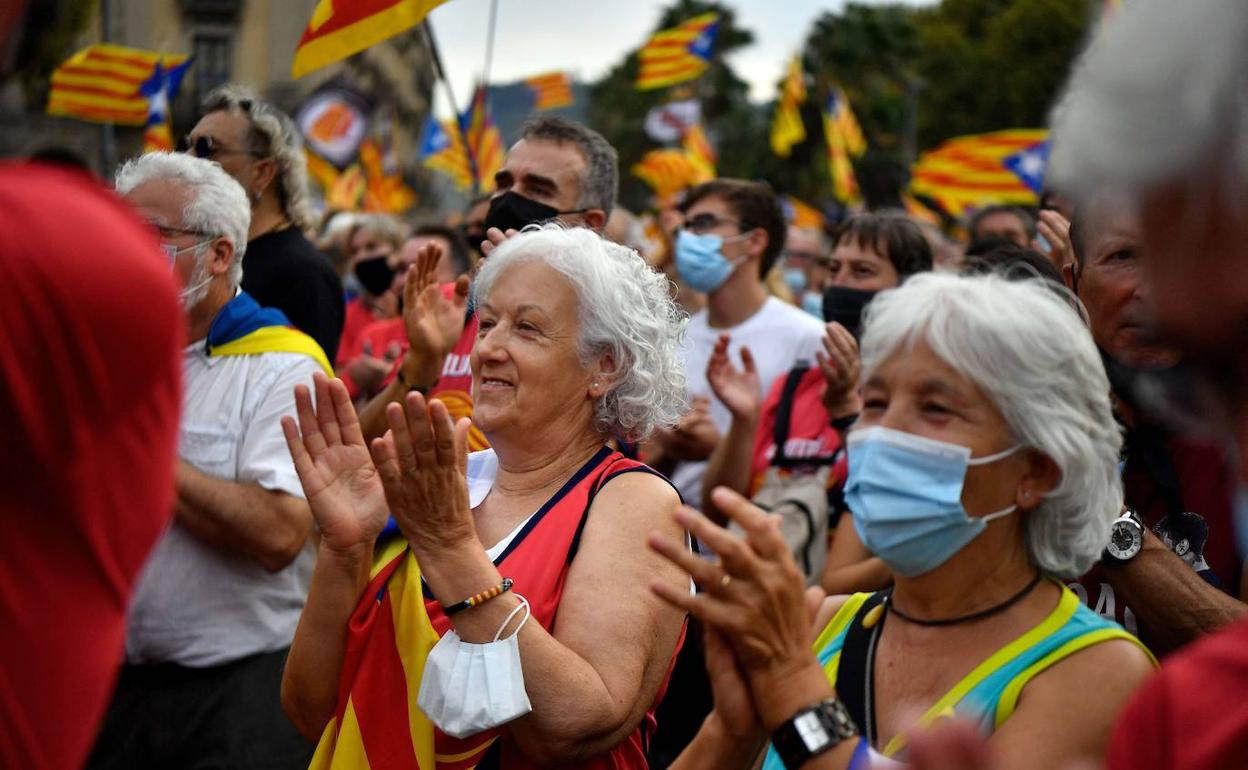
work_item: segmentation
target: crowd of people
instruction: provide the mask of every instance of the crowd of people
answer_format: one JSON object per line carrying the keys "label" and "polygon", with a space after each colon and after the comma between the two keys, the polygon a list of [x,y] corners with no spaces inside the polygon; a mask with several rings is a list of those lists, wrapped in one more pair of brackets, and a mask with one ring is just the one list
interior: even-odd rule
{"label": "crowd of people", "polygon": [[794,225],[766,182],[720,178],[691,188],[657,217],[666,227],[651,239],[619,204],[616,150],[592,128],[555,116],[532,119],[506,155],[496,189],[448,222],[310,209],[300,135],[288,116],[245,86],[212,91],[181,151],[130,158],[107,183],[54,163],[0,165],[4,451],[0,511],[11,529],[0,548],[1,766],[19,768],[751,768],[1233,768],[1248,765],[1248,580],[1242,568],[1248,545],[1248,276],[1241,251],[1248,234],[1248,10],[1236,3],[1134,0],[1088,46],[1054,110],[1049,188],[1037,209],[988,204],[972,214],[959,241],[900,211],[857,211],[825,229]]}

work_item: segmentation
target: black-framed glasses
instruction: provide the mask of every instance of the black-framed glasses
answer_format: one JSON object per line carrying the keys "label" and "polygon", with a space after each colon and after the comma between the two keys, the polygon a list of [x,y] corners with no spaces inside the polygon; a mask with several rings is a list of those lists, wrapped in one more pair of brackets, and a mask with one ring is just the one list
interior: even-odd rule
{"label": "black-framed glasses", "polygon": [[193,138],[189,136],[183,137],[178,143],[178,152],[188,153],[196,157],[204,159],[213,159],[216,155],[235,154],[246,154],[258,158],[264,157],[263,154],[248,150],[227,148],[219,145],[213,137],[206,135]]}
{"label": "black-framed glasses", "polygon": [[738,227],[744,229],[742,223],[737,220],[722,218],[710,213],[702,213],[686,219],[683,225],[683,229],[695,234],[704,234],[726,224],[736,225]]}

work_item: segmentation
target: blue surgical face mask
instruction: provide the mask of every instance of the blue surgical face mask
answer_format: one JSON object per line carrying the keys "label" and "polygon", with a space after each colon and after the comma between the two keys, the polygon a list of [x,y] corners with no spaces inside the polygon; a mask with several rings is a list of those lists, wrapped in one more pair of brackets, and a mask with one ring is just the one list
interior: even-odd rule
{"label": "blue surgical face mask", "polygon": [[849,468],[844,497],[853,515],[854,526],[864,545],[895,573],[907,577],[922,575],[940,566],[980,534],[989,522],[1016,511],[1013,505],[981,517],[970,517],[962,506],[961,498],[967,467],[995,462],[1021,449],[1020,445],[989,456],[971,459],[971,449],[882,427],[854,430],[847,439]]}
{"label": "blue surgical face mask", "polygon": [[801,305],[803,310],[816,318],[823,319],[823,295],[817,292],[807,291],[802,296],[802,300]]}
{"label": "blue surgical face mask", "polygon": [[682,229],[677,236],[675,248],[675,258],[677,270],[683,280],[693,289],[705,293],[711,293],[721,286],[743,260],[730,261],[723,256],[722,248],[725,238],[716,234],[696,234]]}
{"label": "blue surgical face mask", "polygon": [[800,268],[788,267],[783,269],[781,275],[784,282],[795,296],[799,296],[805,291],[807,284],[806,271]]}

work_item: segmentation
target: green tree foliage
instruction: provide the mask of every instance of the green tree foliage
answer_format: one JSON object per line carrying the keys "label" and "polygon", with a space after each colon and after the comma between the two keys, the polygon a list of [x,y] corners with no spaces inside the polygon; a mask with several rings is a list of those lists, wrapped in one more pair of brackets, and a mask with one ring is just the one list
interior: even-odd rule
{"label": "green tree foliage", "polygon": [[918,127],[921,146],[928,147],[953,136],[1014,127],[1043,127],[1047,112],[1067,76],[1069,67],[1089,32],[1095,9],[1101,5],[1087,0],[944,0],[938,7],[916,11],[913,16],[919,32],[919,56],[914,66],[922,82]]}

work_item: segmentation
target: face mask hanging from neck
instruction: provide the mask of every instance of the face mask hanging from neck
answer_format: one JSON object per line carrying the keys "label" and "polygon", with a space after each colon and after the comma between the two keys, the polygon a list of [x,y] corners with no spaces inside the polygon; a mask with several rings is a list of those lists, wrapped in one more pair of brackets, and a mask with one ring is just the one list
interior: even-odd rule
{"label": "face mask hanging from neck", "polygon": [[970,448],[881,427],[854,430],[848,437],[849,472],[845,490],[846,501],[853,514],[854,525],[864,545],[895,573],[909,578],[927,573],[945,563],[983,531],[989,522],[1015,512],[1015,504],[980,517],[969,517],[960,500],[968,467],[994,463],[1022,449],[1020,444],[992,455],[972,459]]}

